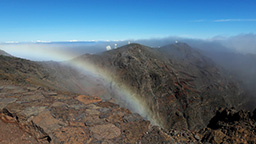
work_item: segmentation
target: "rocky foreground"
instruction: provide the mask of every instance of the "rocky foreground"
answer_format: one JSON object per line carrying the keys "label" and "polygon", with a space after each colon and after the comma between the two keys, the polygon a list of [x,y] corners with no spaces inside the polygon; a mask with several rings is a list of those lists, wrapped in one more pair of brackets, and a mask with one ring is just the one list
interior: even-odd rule
{"label": "rocky foreground", "polygon": [[[0,142],[3,143],[79,143],[170,143],[175,142],[175,139],[167,133],[163,131],[158,127],[151,125],[149,121],[144,120],[140,115],[131,113],[128,109],[122,108],[115,104],[110,102],[104,102],[98,97],[89,96],[65,93],[40,87],[30,87],[10,84],[2,82],[0,90],[1,94],[0,102],[1,114],[1,125],[5,125],[6,129],[1,129],[1,133]],[[197,140],[191,134],[190,139],[187,137],[185,138],[191,142],[196,142]],[[18,135],[14,137],[10,131],[13,129],[13,132],[19,129],[18,133],[14,132]]]}
{"label": "rocky foreground", "polygon": [[233,109],[220,109],[210,122],[207,128],[192,132],[188,130],[178,130],[172,129],[168,131],[152,125],[137,114],[133,114],[128,110],[108,101],[103,101],[98,97],[66,93],[47,88],[13,84],[5,81],[1,81],[0,94],[0,105],[1,111],[0,115],[1,119],[0,124],[0,143],[88,143],[174,143],[227,143],[256,143],[256,110],[252,116],[249,112],[243,111],[237,111]]}

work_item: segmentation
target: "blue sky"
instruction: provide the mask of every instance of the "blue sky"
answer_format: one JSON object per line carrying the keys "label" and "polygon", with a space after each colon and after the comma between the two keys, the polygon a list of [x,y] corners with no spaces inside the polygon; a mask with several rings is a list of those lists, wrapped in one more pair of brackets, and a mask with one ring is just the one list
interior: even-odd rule
{"label": "blue sky", "polygon": [[245,33],[256,33],[256,0],[0,0],[0,42],[13,41],[27,42],[39,40],[44,41],[88,40],[119,40],[130,39],[153,38],[172,36],[199,38],[209,38],[220,35],[225,36],[230,36]]}

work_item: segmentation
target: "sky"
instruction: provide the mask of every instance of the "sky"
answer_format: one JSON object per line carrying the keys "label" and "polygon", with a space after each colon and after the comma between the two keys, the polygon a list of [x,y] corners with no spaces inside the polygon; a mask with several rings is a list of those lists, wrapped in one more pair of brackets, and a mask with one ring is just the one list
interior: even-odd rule
{"label": "sky", "polygon": [[44,41],[93,40],[117,40],[134,39],[157,38],[173,36],[208,39],[217,36],[230,36],[248,33],[256,33],[256,0],[0,0],[0,42],[21,42]]}

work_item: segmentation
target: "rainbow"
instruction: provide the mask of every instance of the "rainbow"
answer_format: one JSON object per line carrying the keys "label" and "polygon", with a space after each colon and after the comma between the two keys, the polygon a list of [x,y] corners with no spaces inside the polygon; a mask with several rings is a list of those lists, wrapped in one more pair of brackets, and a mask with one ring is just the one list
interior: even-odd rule
{"label": "rainbow", "polygon": [[127,108],[131,110],[133,112],[135,112],[139,114],[146,119],[150,121],[153,125],[158,125],[159,127],[159,124],[157,120],[149,109],[145,101],[139,96],[135,93],[134,93],[130,87],[120,82],[112,77],[109,71],[107,71],[104,69],[96,66],[89,62],[85,60],[79,59],[75,59],[77,60],[72,60],[68,62],[70,66],[71,66],[86,74],[89,74],[99,78],[103,79],[103,81],[107,83],[111,83],[112,88],[115,92],[116,95],[123,101],[127,104],[126,107]]}
{"label": "rainbow", "polygon": [[[142,117],[151,122],[151,124],[161,126],[159,123],[160,123],[156,117],[149,108],[144,100],[134,92],[133,92],[132,88],[124,84],[113,78],[109,72],[102,68],[98,67],[94,65],[90,62],[82,59],[71,59],[75,57],[72,53],[63,51],[57,50],[41,49],[37,49],[37,53],[41,54],[48,58],[49,59],[59,60],[60,61],[64,61],[70,66],[87,75],[90,75],[101,79],[105,82],[111,84],[112,88],[115,92],[116,96],[127,104],[128,105],[124,106],[133,112],[140,114]],[[34,50],[32,47],[30,51]],[[119,104],[118,101],[117,104]]]}

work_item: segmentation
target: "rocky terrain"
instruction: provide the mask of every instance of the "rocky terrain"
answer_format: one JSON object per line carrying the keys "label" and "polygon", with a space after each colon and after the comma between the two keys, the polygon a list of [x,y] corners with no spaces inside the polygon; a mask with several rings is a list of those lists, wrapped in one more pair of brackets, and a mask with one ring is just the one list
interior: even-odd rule
{"label": "rocky terrain", "polygon": [[[85,55],[75,59],[90,62],[104,70],[118,84],[127,86],[137,96],[144,100],[154,119],[159,122],[159,126],[154,125],[143,117],[129,110],[129,105],[123,105],[118,100],[117,95],[110,98],[112,93],[108,91],[112,85],[100,85],[101,79],[94,80],[64,64],[52,62],[35,62],[13,57],[0,56],[0,127],[0,143],[256,143],[255,135],[256,109],[253,114],[243,110],[239,111],[222,107],[234,107],[238,109],[243,102],[241,99],[243,92],[237,83],[226,77],[225,73],[209,59],[205,57],[185,44],[180,43],[169,45],[160,49],[153,49],[137,44],[128,45],[115,50],[95,55]],[[93,90],[86,92],[93,87]],[[84,88],[81,86],[89,86]]]}
{"label": "rocky terrain", "polygon": [[201,130],[200,130],[198,135],[203,143],[209,142],[212,143],[240,143],[247,144],[245,143],[251,144],[256,143],[256,136],[255,138],[256,130],[256,109],[254,110],[253,115],[249,112],[244,110],[238,111],[234,109],[232,109],[222,108],[218,110],[216,114],[211,120],[207,127]]}
{"label": "rocky terrain", "polygon": [[[160,128],[152,125],[137,114],[133,114],[129,110],[107,101],[103,101],[98,97],[65,93],[47,88],[24,85],[16,85],[2,80],[0,89],[1,95],[1,99],[0,104],[1,112],[0,116],[2,120],[0,124],[5,126],[1,129],[0,142],[3,143],[80,143],[172,143],[179,140],[175,140],[172,136],[165,132]],[[192,133],[181,140],[184,141],[197,142]],[[177,131],[174,135],[178,135]],[[14,135],[11,133],[17,133]]]}
{"label": "rocky terrain", "polygon": [[174,128],[196,130],[200,129],[206,126],[215,113],[218,107],[238,107],[243,104],[243,91],[238,84],[226,76],[219,67],[214,64],[211,60],[205,57],[195,50],[183,43],[177,43],[157,49],[150,48],[139,44],[132,44],[110,51],[96,55],[86,55],[79,58],[85,61],[89,61],[100,67],[108,72],[114,80],[129,87],[130,91],[131,91],[146,103],[146,107],[151,111],[154,122],[155,121],[162,127],[166,129]]}
{"label": "rocky terrain", "polygon": [[3,80],[10,80],[16,83],[29,84],[37,85],[57,89],[62,91],[66,91],[83,94],[87,94],[101,96],[109,97],[109,93],[104,88],[100,79],[93,78],[82,73],[76,70],[64,62],[55,62],[51,61],[41,62],[35,62],[23,59],[13,57],[5,56],[0,54],[1,65],[0,70],[0,78]]}
{"label": "rocky terrain", "polygon": [[144,120],[140,115],[131,113],[129,110],[107,101],[103,101],[98,97],[65,93],[47,88],[13,84],[5,81],[1,81],[0,93],[0,109],[1,107],[0,116],[1,120],[0,123],[1,127],[0,142],[4,144],[11,143],[99,143],[185,143],[204,143],[208,142],[213,143],[256,143],[256,112],[251,116],[249,112],[243,111],[237,111],[233,109],[220,109],[215,116],[211,120],[207,127],[198,131],[194,131],[174,129],[166,130],[156,126],[151,125],[149,121]]}

